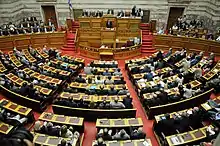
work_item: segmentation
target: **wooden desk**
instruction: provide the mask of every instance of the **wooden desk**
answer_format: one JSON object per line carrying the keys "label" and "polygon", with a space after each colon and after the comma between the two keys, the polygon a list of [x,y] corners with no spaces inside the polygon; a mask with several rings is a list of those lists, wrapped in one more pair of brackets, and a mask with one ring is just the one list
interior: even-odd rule
{"label": "wooden desk", "polygon": [[70,87],[74,88],[87,89],[94,89],[99,90],[100,88],[100,86],[104,86],[104,90],[109,90],[111,86],[115,86],[114,87],[115,90],[119,90],[123,89],[124,85],[126,88],[126,90],[127,88],[128,90],[127,85],[121,84],[123,85],[104,85],[90,84],[84,83],[72,82],[70,85]]}
{"label": "wooden desk", "polygon": [[[43,146],[58,146],[56,145],[60,144],[61,140],[63,139],[62,137],[58,137],[46,135],[38,133],[34,133],[34,136],[33,143],[36,144]],[[78,141],[77,139],[77,141],[73,141],[72,146],[76,146],[76,145]],[[64,138],[64,139],[69,141],[71,139],[68,139]]]}
{"label": "wooden desk", "polygon": [[64,106],[57,105],[53,104],[52,107],[55,114],[58,114],[70,116],[82,117],[86,120],[94,121],[95,120],[99,118],[120,118],[134,118],[136,115],[136,109],[91,109],[79,108],[75,108]]}
{"label": "wooden desk", "polygon": [[10,133],[14,127],[11,125],[5,123],[1,121],[0,122],[0,133],[1,133],[6,135]]}
{"label": "wooden desk", "polygon": [[51,113],[44,112],[40,115],[39,120],[46,121],[58,124],[66,125],[71,126],[78,127],[78,131],[80,128],[80,132],[83,132],[84,124],[84,118],[78,117],[73,117],[61,115],[59,115]]}
{"label": "wooden desk", "polygon": [[44,52],[40,47],[39,47],[35,48],[35,49],[39,55],[45,59],[49,57],[49,55]]}
{"label": "wooden desk", "polygon": [[57,59],[52,59],[54,60],[50,60],[50,62],[56,65],[59,64],[64,67],[65,67],[69,66],[71,69],[76,70],[78,69],[78,65],[72,64],[67,63],[59,60]]}
{"label": "wooden desk", "polygon": [[47,76],[34,71],[28,68],[23,69],[24,72],[28,74],[32,77],[36,78],[36,79],[44,81],[48,83],[53,83],[57,85],[61,84],[62,82],[62,80],[61,80]]}
{"label": "wooden desk", "polygon": [[27,60],[31,63],[38,61],[32,56],[28,50],[29,49],[22,49],[22,51]]}
{"label": "wooden desk", "polygon": [[97,119],[96,122],[96,127],[99,128],[103,128],[107,127],[108,128],[123,127],[141,127],[143,126],[143,122],[141,118],[128,118],[126,119]]}
{"label": "wooden desk", "polygon": [[[28,82],[11,73],[10,73],[5,76],[13,82],[20,86],[24,85],[22,84],[24,83],[28,83]],[[45,95],[49,95],[52,91],[52,90],[47,88],[36,85],[35,84],[34,88],[39,90],[39,91]]]}
{"label": "wooden desk", "polygon": [[4,65],[3,65],[1,61],[0,62],[0,72],[2,73],[6,71],[7,71],[7,70]]}
{"label": "wooden desk", "polygon": [[113,52],[103,52],[105,51],[99,53],[101,61],[102,60],[113,60]]}
{"label": "wooden desk", "polygon": [[[167,142],[169,146],[184,145],[190,144],[190,143],[201,140],[201,139],[205,139],[206,137],[206,129],[209,127],[207,126],[200,128],[195,130],[186,132],[184,133],[180,133],[176,135],[167,136],[166,139]],[[176,143],[174,142],[173,141],[173,140],[177,142]]]}
{"label": "wooden desk", "polygon": [[3,86],[0,85],[0,87],[2,90],[3,95],[5,96],[12,101],[16,102],[17,103],[26,107],[28,107],[34,110],[34,111],[41,112],[44,110],[45,110],[46,106],[46,104],[37,100],[26,97],[16,93],[9,90]]}
{"label": "wooden desk", "polygon": [[177,102],[170,103],[163,105],[156,106],[150,107],[146,107],[148,108],[147,111],[148,118],[151,119],[156,115],[158,115],[166,113],[170,113],[174,111],[178,111],[191,108],[197,106],[198,106],[203,103],[207,101],[210,97],[213,90],[214,89],[211,89],[203,93],[187,99],[181,100]]}
{"label": "wooden desk", "polygon": [[31,108],[28,108],[17,104],[12,102],[5,99],[2,99],[0,102],[3,108],[4,108],[11,111],[16,113],[27,117],[27,116],[32,115],[33,115],[33,112]]}
{"label": "wooden desk", "polygon": [[[146,146],[142,143],[145,141],[144,139],[140,139],[138,140],[131,140],[117,141],[109,141],[103,142],[107,145],[105,146]],[[153,146],[150,139],[146,139],[146,142],[147,142],[149,146]],[[94,140],[92,145],[94,146],[96,144],[96,140],[95,142]]]}
{"label": "wooden desk", "polygon": [[[104,65],[107,66],[116,65],[118,68],[118,61],[113,61],[115,60],[111,61],[104,61],[98,60],[94,60],[93,62],[93,66],[98,67],[100,67]],[[104,66],[104,68],[105,68],[105,67]]]}
{"label": "wooden desk", "polygon": [[[172,70],[170,67],[166,67],[161,69],[155,71],[155,73],[154,71],[155,75],[157,75],[159,74],[157,73],[164,74]],[[143,78],[146,73],[142,73],[138,74],[132,74],[132,76],[134,80],[138,80],[142,78]]]}
{"label": "wooden desk", "polygon": [[86,101],[92,102],[90,101],[97,102],[102,102],[105,98],[106,102],[108,102],[112,101],[116,98],[117,98],[119,99],[117,100],[122,102],[124,100],[122,99],[126,97],[126,95],[119,95],[109,96],[105,95],[101,96],[93,95],[89,95],[82,93],[76,93],[62,92],[59,96],[60,98],[69,99],[71,97],[73,100],[78,101],[81,99],[85,99],[83,100]]}
{"label": "wooden desk", "polygon": [[[91,74],[92,75],[88,74],[79,74],[82,75],[82,78],[86,79],[90,78],[95,80],[96,79],[98,78],[96,77],[100,77],[101,80],[105,80],[108,79],[108,76],[99,75],[95,75]],[[111,76],[111,79],[115,81],[117,80],[121,80],[121,76]]]}
{"label": "wooden desk", "polygon": [[51,73],[55,73],[59,72],[60,75],[64,76],[68,76],[72,73],[71,72],[59,69],[46,65],[45,65],[43,66],[42,66],[44,70],[49,71],[53,72]]}
{"label": "wooden desk", "polygon": [[23,65],[17,58],[12,51],[9,51],[8,54],[10,59],[15,66],[19,68],[20,67]]}
{"label": "wooden desk", "polygon": [[[214,108],[213,106],[212,108],[211,104],[210,106],[208,102],[204,102],[206,103],[201,104],[201,107],[206,111],[208,111]],[[214,99],[211,100],[215,101],[219,106],[220,104],[220,96],[219,96]]]}
{"label": "wooden desk", "polygon": [[218,61],[214,68],[210,71],[201,77],[206,81],[206,82],[213,78],[220,70],[220,61]]}
{"label": "wooden desk", "polygon": [[72,56],[67,55],[63,55],[60,57],[64,58],[68,58],[66,59],[74,61],[76,64],[84,64],[85,63],[85,59],[81,58],[77,58]]}

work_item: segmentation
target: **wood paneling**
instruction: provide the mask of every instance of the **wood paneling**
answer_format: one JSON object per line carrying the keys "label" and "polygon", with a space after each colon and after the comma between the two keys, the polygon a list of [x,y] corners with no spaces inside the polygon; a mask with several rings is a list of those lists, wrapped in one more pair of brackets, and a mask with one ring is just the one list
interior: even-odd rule
{"label": "wood paneling", "polygon": [[217,55],[220,55],[220,43],[215,41],[208,40],[196,38],[186,37],[182,37],[167,35],[154,35],[153,38],[153,47],[157,49],[168,50],[169,48],[173,48],[175,50],[179,50],[183,48],[185,48],[190,52],[194,51],[195,52],[203,51],[207,53],[213,52],[214,53]]}
{"label": "wood paneling", "polygon": [[52,33],[39,33],[22,35],[6,36],[1,36],[0,39],[0,49],[4,51],[8,50],[8,51],[13,49],[15,47],[20,50],[21,49],[26,49],[30,44],[34,47],[43,47],[43,45],[47,45],[49,47],[54,47],[58,48],[62,47],[65,43],[66,41],[66,37],[65,32],[56,32]]}

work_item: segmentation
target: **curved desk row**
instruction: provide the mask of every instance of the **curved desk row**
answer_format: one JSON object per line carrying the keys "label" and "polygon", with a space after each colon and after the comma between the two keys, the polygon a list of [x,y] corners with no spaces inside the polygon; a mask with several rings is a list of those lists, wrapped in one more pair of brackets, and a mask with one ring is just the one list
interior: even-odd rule
{"label": "curved desk row", "polygon": [[67,116],[71,116],[82,117],[87,120],[93,121],[99,118],[107,118],[111,119],[116,118],[135,118],[136,116],[136,109],[92,109],[78,108],[66,107],[68,106],[53,105],[52,107],[55,114],[65,115]]}
{"label": "curved desk row", "polygon": [[16,103],[22,105],[26,107],[32,108],[34,111],[41,112],[46,109],[46,104],[41,102],[37,100],[32,99],[21,95],[9,90],[9,89],[6,88],[2,86],[0,86],[2,92],[0,92],[4,94],[2,95],[5,95],[7,98]]}
{"label": "curved desk row", "polygon": [[15,47],[20,50],[21,49],[27,49],[28,47],[28,45],[33,45],[31,46],[35,48],[37,47],[41,47],[44,45],[46,45],[50,47],[54,47],[58,48],[62,47],[65,43],[66,41],[66,37],[65,32],[55,32],[53,33],[40,33],[26,34],[10,36],[0,36],[0,49],[3,50],[11,50]]}
{"label": "curved desk row", "polygon": [[163,35],[153,35],[153,47],[156,48],[164,50],[169,50],[167,49],[172,48],[175,50],[179,50],[183,48],[187,48],[187,51],[191,52],[194,51],[198,52],[203,51],[207,53],[213,52],[214,53],[217,55],[220,55],[220,42],[209,40],[202,39],[198,38],[186,37],[181,36]]}
{"label": "curved desk row", "polygon": [[170,113],[170,112],[182,110],[197,106],[198,106],[203,103],[207,101],[210,97],[213,90],[214,89],[211,89],[203,93],[190,98],[186,99],[176,102],[163,105],[156,106],[150,107],[148,108],[147,113],[149,119],[151,119],[156,115],[162,114],[165,113]]}

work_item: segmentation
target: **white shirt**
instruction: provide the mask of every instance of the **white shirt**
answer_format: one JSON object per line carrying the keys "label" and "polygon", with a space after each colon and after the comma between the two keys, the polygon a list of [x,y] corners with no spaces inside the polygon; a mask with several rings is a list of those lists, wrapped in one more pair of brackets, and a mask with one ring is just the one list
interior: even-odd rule
{"label": "white shirt", "polygon": [[216,41],[220,41],[220,36],[218,36],[218,39],[217,37]]}
{"label": "white shirt", "polygon": [[192,89],[183,88],[185,89],[183,89],[184,91],[183,97],[188,98],[192,97]]}

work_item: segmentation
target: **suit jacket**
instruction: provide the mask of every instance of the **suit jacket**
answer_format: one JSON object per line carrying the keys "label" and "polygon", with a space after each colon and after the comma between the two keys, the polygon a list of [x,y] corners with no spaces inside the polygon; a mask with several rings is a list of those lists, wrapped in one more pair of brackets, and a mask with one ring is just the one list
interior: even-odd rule
{"label": "suit jacket", "polygon": [[123,104],[124,104],[126,108],[130,109],[133,108],[132,102],[132,98],[129,98],[125,97],[124,99],[123,97]]}

